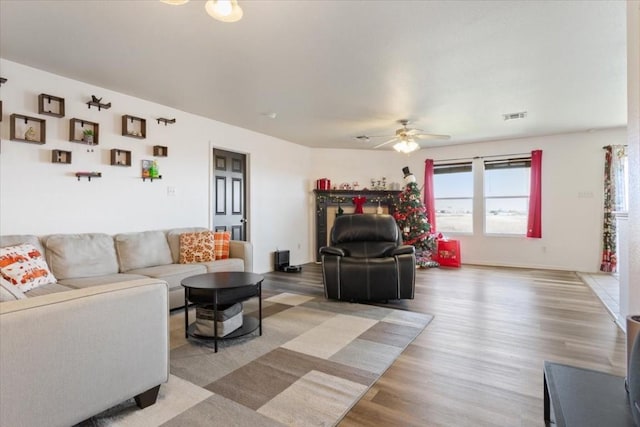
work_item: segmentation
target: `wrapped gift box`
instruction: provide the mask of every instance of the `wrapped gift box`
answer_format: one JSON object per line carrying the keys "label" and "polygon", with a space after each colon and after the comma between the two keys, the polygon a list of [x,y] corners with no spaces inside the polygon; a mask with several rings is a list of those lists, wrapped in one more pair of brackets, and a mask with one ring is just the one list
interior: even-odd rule
{"label": "wrapped gift box", "polygon": [[454,267],[460,267],[461,261],[460,246],[460,242],[457,240],[437,240],[437,249],[436,260],[441,266]]}

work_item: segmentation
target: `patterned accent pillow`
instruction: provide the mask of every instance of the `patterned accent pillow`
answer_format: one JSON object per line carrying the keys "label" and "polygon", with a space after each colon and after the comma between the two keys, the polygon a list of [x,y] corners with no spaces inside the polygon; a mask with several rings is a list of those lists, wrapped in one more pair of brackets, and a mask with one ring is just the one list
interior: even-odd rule
{"label": "patterned accent pillow", "polygon": [[185,264],[214,261],[215,259],[214,244],[214,234],[210,231],[201,231],[203,232],[182,233],[179,238],[180,248],[179,263]]}
{"label": "patterned accent pillow", "polygon": [[25,292],[42,285],[58,282],[50,271],[45,260],[39,250],[31,244],[23,244],[21,245],[0,248],[0,275],[12,284],[17,286],[20,291]]}
{"label": "patterned accent pillow", "polygon": [[214,244],[215,258],[216,260],[221,259],[229,259],[229,253],[230,249],[229,248],[230,234],[229,230],[224,232],[213,232],[214,238]]}

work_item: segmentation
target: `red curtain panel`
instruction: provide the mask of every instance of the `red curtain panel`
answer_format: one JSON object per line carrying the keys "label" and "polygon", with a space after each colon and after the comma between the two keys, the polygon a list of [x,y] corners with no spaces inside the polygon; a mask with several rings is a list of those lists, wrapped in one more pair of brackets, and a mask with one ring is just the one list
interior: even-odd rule
{"label": "red curtain panel", "polygon": [[528,218],[527,237],[534,238],[542,238],[541,221],[541,195],[542,191],[541,187],[542,163],[542,150],[535,150],[531,152],[531,168],[530,191]]}
{"label": "red curtain panel", "polygon": [[427,215],[427,220],[430,224],[430,233],[432,234],[436,233],[435,199],[434,192],[434,163],[432,159],[426,159],[425,162],[424,191],[424,203]]}

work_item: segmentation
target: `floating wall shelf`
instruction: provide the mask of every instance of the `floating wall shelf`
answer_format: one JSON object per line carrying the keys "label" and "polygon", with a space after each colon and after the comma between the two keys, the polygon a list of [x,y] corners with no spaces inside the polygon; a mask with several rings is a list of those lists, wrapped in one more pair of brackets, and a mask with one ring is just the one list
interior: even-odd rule
{"label": "floating wall shelf", "polygon": [[164,122],[165,126],[168,124],[174,124],[176,123],[176,119],[175,118],[171,119],[165,118],[156,118],[158,124],[161,124],[159,123]]}
{"label": "floating wall shelf", "polygon": [[125,136],[142,139],[146,138],[146,121],[145,119],[128,115],[122,115],[122,135]]}
{"label": "floating wall shelf", "polygon": [[52,95],[44,94],[40,94],[38,97],[38,113],[40,114],[52,116],[57,117],[65,117],[65,102],[64,98],[58,97]]}
{"label": "floating wall shelf", "polygon": [[[10,139],[14,141],[38,144],[45,144],[46,140],[46,120],[19,114],[12,114],[10,117]],[[17,136],[18,129],[17,120],[24,120],[24,126],[20,131],[21,137]],[[37,130],[32,126],[28,126],[29,123],[34,123],[38,129]]]}
{"label": "floating wall shelf", "polygon": [[99,178],[103,175],[99,172],[77,172],[75,175],[77,178],[79,182],[83,177],[88,179],[88,181],[91,181],[91,178]]}
{"label": "floating wall shelf", "polygon": [[92,96],[92,100],[88,102],[87,103],[89,109],[93,106],[98,108],[99,112],[102,109],[107,109],[111,108],[111,102],[107,103],[101,103],[102,98],[98,99],[94,96]]}
{"label": "floating wall shelf", "polygon": [[110,157],[110,164],[114,166],[122,166],[131,167],[131,151],[118,149],[112,149]]}
{"label": "floating wall shelf", "polygon": [[143,182],[147,180],[147,179],[153,182],[153,180],[158,180],[162,179],[162,175],[160,175],[156,177],[142,177]]}
{"label": "floating wall shelf", "polygon": [[153,146],[153,155],[157,157],[167,157],[168,155],[168,148],[169,147],[156,145],[157,146]]}
{"label": "floating wall shelf", "polygon": [[[81,119],[75,118],[70,119],[69,136],[69,141],[91,145],[99,145],[99,123],[89,121]],[[93,130],[93,141],[90,141],[85,138],[83,132],[86,129]]]}
{"label": "floating wall shelf", "polygon": [[54,149],[53,151],[52,149],[52,163],[65,164],[71,164],[72,160],[72,153],[71,151],[67,151]]}

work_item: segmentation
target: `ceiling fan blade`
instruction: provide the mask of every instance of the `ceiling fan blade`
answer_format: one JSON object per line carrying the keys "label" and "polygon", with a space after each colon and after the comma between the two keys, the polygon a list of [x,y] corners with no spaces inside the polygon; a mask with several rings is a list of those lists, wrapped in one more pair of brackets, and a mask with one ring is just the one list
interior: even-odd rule
{"label": "ceiling fan blade", "polygon": [[389,138],[394,137],[394,135],[368,135],[369,138]]}
{"label": "ceiling fan blade", "polygon": [[447,140],[451,138],[451,136],[449,135],[428,134],[427,134],[415,134],[414,137],[421,139],[436,139]]}
{"label": "ceiling fan blade", "polygon": [[388,144],[397,140],[395,137],[391,139],[373,147],[375,149],[376,149],[383,146]]}

